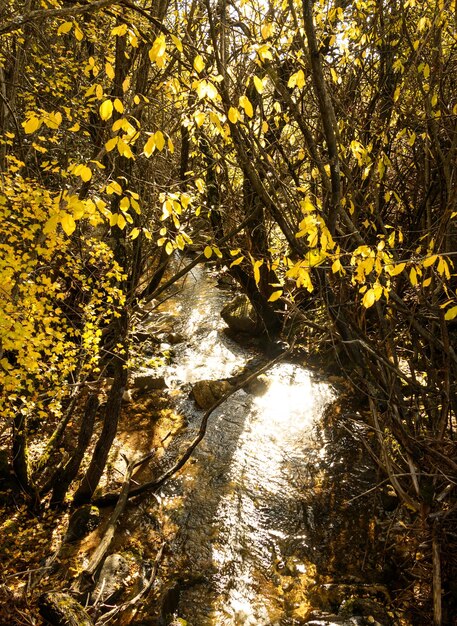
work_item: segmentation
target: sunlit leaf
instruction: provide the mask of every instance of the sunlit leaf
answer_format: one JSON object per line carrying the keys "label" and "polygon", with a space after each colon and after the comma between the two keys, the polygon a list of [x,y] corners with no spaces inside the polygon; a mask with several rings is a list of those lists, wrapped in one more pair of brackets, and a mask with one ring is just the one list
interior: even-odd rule
{"label": "sunlit leaf", "polygon": [[269,302],[273,302],[279,299],[283,293],[283,290],[277,290],[272,293],[268,299]]}
{"label": "sunlit leaf", "polygon": [[60,25],[57,31],[58,34],[64,34],[69,33],[73,26],[73,23],[71,22],[64,22],[64,23]]}
{"label": "sunlit leaf", "polygon": [[61,218],[61,224],[63,229],[65,233],[69,236],[73,233],[76,227],[76,224],[74,219],[70,214],[66,213],[64,213]]}
{"label": "sunlit leaf", "polygon": [[457,306],[454,306],[446,311],[445,316],[444,316],[446,321],[449,321],[455,319],[457,316]]}
{"label": "sunlit leaf", "polygon": [[198,72],[196,73],[201,73],[205,66],[205,64],[203,58],[199,55],[197,55],[194,60],[193,65],[194,69]]}
{"label": "sunlit leaf", "polygon": [[108,99],[109,100],[106,100],[100,105],[99,110],[100,115],[101,119],[105,121],[111,118],[113,111],[113,105],[112,101]]}
{"label": "sunlit leaf", "polygon": [[365,294],[362,300],[362,303],[365,308],[369,308],[375,303],[376,299],[375,293],[373,289],[368,289]]}
{"label": "sunlit leaf", "polygon": [[263,93],[264,89],[263,81],[258,76],[254,75],[253,79],[254,85],[258,93],[261,94]]}

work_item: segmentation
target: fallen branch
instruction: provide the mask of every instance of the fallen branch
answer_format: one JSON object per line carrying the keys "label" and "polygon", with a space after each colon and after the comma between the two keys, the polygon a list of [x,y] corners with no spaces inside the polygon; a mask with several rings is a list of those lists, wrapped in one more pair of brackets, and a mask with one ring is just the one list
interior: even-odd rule
{"label": "fallen branch", "polygon": [[[161,487],[175,474],[184,466],[206,434],[207,426],[209,418],[214,411],[236,392],[242,389],[261,374],[286,357],[293,350],[294,342],[290,347],[279,355],[254,371],[251,375],[241,381],[233,387],[210,407],[204,414],[197,434],[181,457],[177,460],[173,466],[165,472],[158,479],[152,480],[130,490],[127,496],[128,498],[140,495],[148,491],[155,491]],[[108,493],[93,501],[96,506],[107,506],[112,504],[118,499],[119,495],[115,493]]]}
{"label": "fallen branch", "polygon": [[110,546],[115,533],[116,525],[126,506],[129,493],[131,476],[135,468],[142,464],[153,456],[154,452],[150,452],[139,460],[128,463],[121,491],[117,497],[117,502],[114,510],[110,518],[101,540],[84,571],[83,571],[76,584],[76,588],[78,591],[85,582],[93,580],[94,575],[97,570]]}

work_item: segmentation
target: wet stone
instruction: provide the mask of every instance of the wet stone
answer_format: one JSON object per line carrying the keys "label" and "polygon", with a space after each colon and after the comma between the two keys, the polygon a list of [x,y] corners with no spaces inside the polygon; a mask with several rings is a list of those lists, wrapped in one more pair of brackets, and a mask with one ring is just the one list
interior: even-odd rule
{"label": "wet stone", "polygon": [[107,557],[103,564],[97,584],[92,594],[92,602],[97,601],[103,603],[107,603],[112,602],[119,597],[125,587],[125,580],[129,573],[129,565],[127,559],[120,554],[112,554]]}
{"label": "wet stone", "polygon": [[221,315],[227,325],[232,331],[250,334],[257,334],[257,328],[258,326],[256,313],[249,300],[246,295],[237,295],[234,299],[224,306],[221,312]]}
{"label": "wet stone", "polygon": [[139,391],[144,393],[155,390],[160,390],[165,389],[167,385],[163,376],[159,376],[151,374],[139,374],[133,378],[131,382],[131,386],[134,390]]}
{"label": "wet stone", "polygon": [[205,381],[199,381],[192,387],[192,395],[197,405],[203,409],[208,409],[225,394],[230,391],[232,387],[230,383],[226,381]]}

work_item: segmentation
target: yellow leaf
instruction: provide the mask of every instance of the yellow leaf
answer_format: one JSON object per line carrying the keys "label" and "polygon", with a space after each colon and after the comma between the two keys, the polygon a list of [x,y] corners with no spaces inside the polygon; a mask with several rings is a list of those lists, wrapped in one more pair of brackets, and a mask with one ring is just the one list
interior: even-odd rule
{"label": "yellow leaf", "polygon": [[160,61],[165,54],[166,50],[166,39],[164,33],[163,35],[158,36],[154,42],[152,47],[149,52],[149,57],[152,62],[156,62]]}
{"label": "yellow leaf", "polygon": [[267,59],[271,60],[273,59],[272,55],[270,51],[270,47],[268,44],[264,44],[258,48],[257,52],[261,61],[267,60]]}
{"label": "yellow leaf", "polygon": [[342,266],[340,260],[338,259],[334,261],[334,262],[332,265],[332,272],[335,273],[341,270]]}
{"label": "yellow leaf", "polygon": [[114,193],[118,195],[122,195],[122,188],[120,184],[115,181],[111,181],[107,186],[106,189],[106,193],[110,195]]}
{"label": "yellow leaf", "polygon": [[76,122],[73,126],[68,129],[68,130],[72,132],[76,132],[80,130],[80,126],[79,122]]}
{"label": "yellow leaf", "polygon": [[179,52],[182,52],[183,50],[182,42],[175,36],[171,34],[171,38],[175,46]]}
{"label": "yellow leaf", "polygon": [[253,265],[254,277],[256,283],[258,286],[260,279],[260,267],[262,266],[263,262],[263,260],[258,260],[260,261],[255,261]]}
{"label": "yellow leaf", "polygon": [[57,111],[58,112],[53,112],[49,113],[47,117],[44,118],[44,122],[49,128],[53,129],[57,129],[60,125],[62,121],[62,115],[61,113]]}
{"label": "yellow leaf", "polygon": [[263,93],[264,89],[263,81],[257,76],[254,75],[253,79],[254,83],[254,85],[258,93],[261,94]]}
{"label": "yellow leaf", "polygon": [[438,257],[438,255],[432,255],[424,260],[423,263],[423,267],[428,267],[434,264],[436,260]]}
{"label": "yellow leaf", "polygon": [[242,256],[234,260],[230,265],[230,267],[238,265],[243,261],[244,257]]}
{"label": "yellow leaf", "polygon": [[424,65],[423,74],[425,79],[429,79],[428,78],[430,75],[430,67],[428,63]]}
{"label": "yellow leaf", "polygon": [[382,286],[378,283],[376,283],[373,287],[373,291],[375,296],[375,300],[378,301],[380,298],[382,294],[383,290]]}
{"label": "yellow leaf", "polygon": [[214,245],[213,250],[215,254],[218,258],[222,258],[222,254],[220,250],[216,245],[215,247]]}
{"label": "yellow leaf", "polygon": [[395,276],[401,273],[404,269],[406,265],[406,263],[399,263],[393,267],[389,267],[388,272],[391,276]]}
{"label": "yellow leaf", "polygon": [[84,182],[88,182],[92,177],[92,173],[91,169],[87,166],[83,165],[79,174],[79,175]]}
{"label": "yellow leaf", "polygon": [[447,321],[455,319],[457,316],[457,306],[454,306],[447,311],[445,315],[445,320]]}
{"label": "yellow leaf", "polygon": [[167,142],[168,150],[169,150],[171,154],[173,154],[175,149],[174,146],[173,142],[171,138],[168,138]]}
{"label": "yellow leaf", "polygon": [[120,155],[126,158],[133,158],[133,154],[130,147],[123,139],[119,138],[117,144],[117,148]]}
{"label": "yellow leaf", "polygon": [[165,139],[163,134],[161,131],[157,131],[154,136],[156,148],[161,152],[165,145]]}
{"label": "yellow leaf", "polygon": [[240,117],[239,111],[236,108],[232,107],[231,106],[228,112],[228,118],[232,124],[236,124]]}
{"label": "yellow leaf", "polygon": [[362,303],[365,308],[369,308],[375,303],[376,299],[375,293],[373,289],[368,289],[370,290],[367,290],[362,300]]}
{"label": "yellow leaf", "polygon": [[30,134],[34,132],[40,127],[42,122],[38,117],[34,116],[31,116],[27,121],[22,124],[24,128],[24,130],[26,134]]}
{"label": "yellow leaf", "polygon": [[124,93],[127,92],[130,87],[131,80],[130,76],[126,77],[122,84],[122,88]]}
{"label": "yellow leaf", "polygon": [[410,271],[409,277],[411,282],[412,286],[416,286],[417,284],[417,273],[415,268],[413,266]]}
{"label": "yellow leaf", "polygon": [[263,39],[267,39],[272,35],[274,27],[272,22],[266,22],[262,25],[261,30],[261,34]]}
{"label": "yellow leaf", "polygon": [[74,24],[75,31],[74,29],[75,38],[79,41],[80,41],[83,39],[84,35],[82,31],[77,23]]}
{"label": "yellow leaf", "polygon": [[184,239],[181,234],[178,234],[176,237],[176,244],[179,250],[184,250],[185,246],[185,242]]}
{"label": "yellow leaf", "polygon": [[119,113],[123,113],[124,112],[124,108],[123,104],[120,99],[116,98],[114,101],[114,106],[115,110]]}
{"label": "yellow leaf", "polygon": [[242,96],[240,97],[239,102],[240,106],[242,106],[245,112],[248,117],[253,117],[253,107],[250,101],[247,97],[248,96]]}
{"label": "yellow leaf", "polygon": [[101,119],[106,121],[107,120],[111,118],[113,111],[113,105],[112,101],[108,99],[109,100],[106,100],[100,105],[99,110],[100,115]]}
{"label": "yellow leaf", "polygon": [[205,119],[205,114],[201,111],[197,111],[199,112],[195,113],[194,118],[197,123],[197,126],[200,127],[204,123]]}
{"label": "yellow leaf", "polygon": [[124,216],[120,213],[118,213],[117,216],[117,226],[122,230],[125,228],[126,224],[126,220]]}
{"label": "yellow leaf", "polygon": [[213,252],[211,247],[210,246],[206,246],[204,250],[204,255],[208,260],[211,257]]}
{"label": "yellow leaf", "polygon": [[442,276],[444,275],[448,280],[450,279],[450,275],[449,268],[447,261],[442,257],[440,257],[437,268],[438,273]]}
{"label": "yellow leaf", "polygon": [[124,23],[119,26],[115,27],[111,30],[111,35],[116,36],[123,36],[127,33],[128,27],[126,23]]}
{"label": "yellow leaf", "polygon": [[194,60],[193,65],[194,69],[199,73],[204,69],[205,65],[203,58],[199,55],[197,55]]}
{"label": "yellow leaf", "polygon": [[117,144],[119,138],[118,137],[114,137],[111,139],[107,141],[109,142],[106,142],[105,147],[106,151],[109,152],[113,150]]}
{"label": "yellow leaf", "polygon": [[166,253],[169,255],[171,255],[173,251],[173,246],[171,242],[169,241],[168,241],[165,247]]}
{"label": "yellow leaf", "polygon": [[208,81],[206,87],[206,93],[209,99],[213,100],[217,97],[218,93],[216,86],[211,82]]}
{"label": "yellow leaf", "polygon": [[269,302],[273,302],[279,299],[281,296],[283,292],[283,290],[277,290],[272,293],[268,299]]}
{"label": "yellow leaf", "polygon": [[146,157],[150,157],[153,152],[154,152],[155,148],[155,139],[154,135],[151,135],[145,145],[143,151]]}
{"label": "yellow leaf", "polygon": [[65,34],[69,32],[70,32],[71,28],[72,28],[73,24],[72,22],[64,22],[64,23],[60,25],[57,31],[58,34]]}
{"label": "yellow leaf", "polygon": [[70,214],[66,213],[64,213],[60,220],[61,222],[62,227],[65,233],[69,236],[73,233],[76,227],[76,224],[73,218]]}
{"label": "yellow leaf", "polygon": [[114,68],[113,67],[111,63],[107,62],[106,61],[105,68],[105,72],[109,79],[113,80],[115,76]]}

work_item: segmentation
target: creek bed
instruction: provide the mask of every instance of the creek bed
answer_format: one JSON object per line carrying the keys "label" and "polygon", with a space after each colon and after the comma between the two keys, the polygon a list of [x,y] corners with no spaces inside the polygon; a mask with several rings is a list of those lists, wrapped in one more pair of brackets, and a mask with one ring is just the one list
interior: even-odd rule
{"label": "creek bed", "polygon": [[[325,552],[323,544],[340,520],[320,492],[323,480],[323,468],[334,469],[345,462],[328,445],[328,437],[321,425],[324,413],[335,397],[334,389],[301,366],[285,362],[274,365],[267,373],[268,387],[263,395],[255,396],[240,389],[211,415],[205,437],[184,469],[160,493],[162,522],[176,529],[167,569],[175,572],[175,581],[163,595],[161,625],[179,615],[191,626],[289,626],[306,623],[311,611],[310,591],[318,580],[317,564]],[[172,347],[173,361],[162,370],[177,412],[186,416],[188,427],[171,445],[167,454],[171,458],[186,446],[198,429],[202,415],[188,395],[190,385],[202,379],[216,380],[231,376],[255,355],[254,350],[242,347],[226,335],[219,312],[231,294],[218,288],[215,279],[198,266],[182,283],[176,295],[167,299],[149,319],[151,326],[168,317],[169,327],[183,339]],[[348,479],[347,471],[341,475],[343,481]],[[318,505],[311,498],[317,495]]]}

